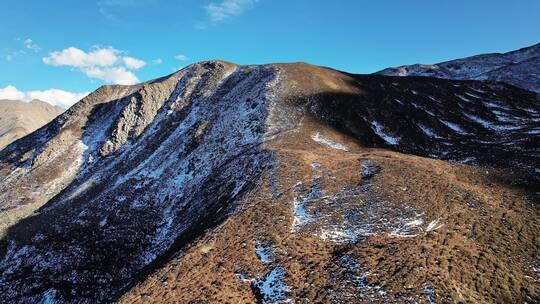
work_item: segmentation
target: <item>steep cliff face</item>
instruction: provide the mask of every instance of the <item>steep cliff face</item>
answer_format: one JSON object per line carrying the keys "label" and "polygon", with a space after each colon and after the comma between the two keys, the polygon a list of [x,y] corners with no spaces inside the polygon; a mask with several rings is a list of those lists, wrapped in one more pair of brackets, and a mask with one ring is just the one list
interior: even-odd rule
{"label": "steep cliff face", "polygon": [[[136,86],[109,86],[98,89],[51,123],[0,152],[0,194],[2,246],[0,265],[0,293],[11,302],[63,302],[152,301],[287,302],[400,301],[429,300],[444,294],[450,299],[489,301],[538,299],[538,281],[528,279],[537,260],[539,230],[537,209],[538,166],[540,162],[539,95],[498,83],[348,74],[302,63],[244,66],[218,61],[198,63],[171,75]],[[503,290],[487,292],[490,278],[506,286]],[[460,277],[453,276],[458,268],[466,269]],[[512,282],[506,281],[505,271],[512,272]],[[456,163],[474,164],[482,169]]]}
{"label": "steep cliff face", "polygon": [[470,80],[483,80],[500,81],[535,92],[540,93],[540,43],[532,46],[513,51],[507,53],[485,54],[434,64],[417,64],[385,69],[376,73],[378,74],[394,76],[423,76],[447,79]]}

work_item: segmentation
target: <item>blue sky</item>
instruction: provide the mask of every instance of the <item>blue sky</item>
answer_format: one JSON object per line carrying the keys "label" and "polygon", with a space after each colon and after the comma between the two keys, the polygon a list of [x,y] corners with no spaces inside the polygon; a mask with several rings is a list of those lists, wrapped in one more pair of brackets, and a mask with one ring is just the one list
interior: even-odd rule
{"label": "blue sky", "polygon": [[356,73],[370,73],[391,66],[416,63],[433,63],[486,52],[504,52],[540,42],[540,0],[507,1],[497,0],[414,1],[386,0],[369,1],[357,0],[91,0],[26,1],[3,0],[0,22],[0,97],[40,98],[66,106],[101,85],[113,83],[128,84],[163,76],[194,62],[211,59],[222,59],[242,64],[303,61]]}

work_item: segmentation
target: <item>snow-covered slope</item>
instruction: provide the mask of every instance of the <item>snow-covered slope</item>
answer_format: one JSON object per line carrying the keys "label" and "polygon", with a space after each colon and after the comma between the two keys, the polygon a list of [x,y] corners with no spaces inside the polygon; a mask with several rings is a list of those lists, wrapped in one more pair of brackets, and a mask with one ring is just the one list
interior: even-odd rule
{"label": "snow-covered slope", "polygon": [[[166,300],[189,302],[190,295],[202,302],[245,301],[254,296],[264,303],[285,302],[303,298],[312,303],[332,288],[335,302],[352,298],[348,290],[364,291],[367,299],[383,301],[401,294],[409,300],[447,288],[426,271],[417,280],[406,277],[375,282],[376,275],[360,266],[352,273],[325,267],[309,273],[304,268],[317,263],[315,257],[337,255],[329,260],[338,269],[370,262],[351,250],[375,240],[386,242],[384,246],[372,247],[377,252],[412,241],[436,255],[431,235],[443,226],[458,229],[462,219],[496,235],[475,209],[465,216],[456,213],[475,196],[495,215],[505,211],[504,220],[516,226],[539,220],[528,198],[537,181],[540,159],[540,95],[503,84],[423,78],[399,78],[376,75],[354,75],[301,63],[244,66],[218,61],[197,63],[166,77],[135,86],[108,86],[98,89],[46,126],[0,151],[0,295],[7,302],[108,302],[126,294],[125,301],[152,301],[127,291],[177,256],[175,264],[196,263],[181,270],[200,269],[200,274],[166,274],[187,285],[182,297]],[[488,253],[498,268],[507,254],[515,254],[512,271],[523,275],[522,263],[532,263],[533,240],[537,227],[515,230],[509,246],[503,234],[496,240],[480,238],[477,250],[487,250],[494,243],[501,248]],[[397,168],[406,172],[413,166],[438,177],[420,178],[405,186],[390,173]],[[487,295],[481,290],[462,293],[473,299],[490,301],[504,296],[498,293]],[[525,300],[519,280],[509,287],[508,299]],[[487,166],[494,174],[433,159]],[[234,264],[234,254],[261,258],[254,263]],[[515,173],[520,178],[508,189],[505,181]],[[230,296],[248,285],[249,289],[233,301]],[[199,294],[211,290],[224,290],[223,299],[211,293]],[[456,243],[439,240],[446,251]],[[273,252],[262,254],[259,244],[249,251],[258,242]],[[411,289],[401,290],[402,279],[411,284]],[[466,172],[461,178],[442,172]],[[263,218],[251,213],[264,207]],[[406,201],[394,192],[408,192]],[[162,275],[158,286],[168,290]],[[310,252],[295,251],[300,243]],[[522,210],[520,217],[514,216],[513,207]],[[267,220],[263,230],[252,228]],[[321,289],[312,295],[310,284]],[[434,270],[449,271],[442,266],[433,266]],[[511,197],[512,207],[503,205]],[[162,293],[153,300],[164,301]],[[529,288],[534,297],[538,290]]]}
{"label": "snow-covered slope", "polygon": [[535,45],[506,53],[500,53],[477,55],[461,59],[453,60],[435,64],[417,64],[385,69],[376,73],[379,74],[393,76],[424,76],[448,79],[471,80],[484,80],[501,81],[532,91],[540,93],[540,44]]}

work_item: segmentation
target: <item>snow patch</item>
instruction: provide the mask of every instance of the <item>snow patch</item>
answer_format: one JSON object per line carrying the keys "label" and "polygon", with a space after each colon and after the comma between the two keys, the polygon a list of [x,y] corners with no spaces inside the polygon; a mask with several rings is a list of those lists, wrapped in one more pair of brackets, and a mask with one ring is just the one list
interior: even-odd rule
{"label": "snow patch", "polygon": [[424,293],[426,296],[429,304],[436,304],[436,293],[434,289],[430,286],[427,284],[423,284],[423,287]]}
{"label": "snow patch", "polygon": [[349,151],[348,147],[347,147],[344,145],[336,142],[330,139],[324,137],[318,132],[310,137],[317,142],[321,143],[330,147],[334,149],[346,151]]}
{"label": "snow patch", "polygon": [[368,278],[375,275],[366,270],[356,258],[349,254],[345,254],[338,258],[339,267],[343,269],[343,276],[336,276],[334,284],[340,287],[335,294],[336,299],[338,303],[355,303],[359,301],[361,302],[378,303],[390,303],[387,291],[379,285],[374,283],[368,283]]}
{"label": "snow patch", "polygon": [[284,269],[279,267],[272,270],[267,276],[262,279],[257,280],[253,282],[253,286],[259,290],[262,297],[262,303],[267,304],[290,303],[294,302],[288,298],[288,294],[290,291],[290,289],[285,282],[286,277]]}
{"label": "snow patch", "polygon": [[540,263],[535,263],[530,265],[531,270],[533,271],[535,276],[534,280],[538,283],[540,283]]}
{"label": "snow patch", "polygon": [[372,130],[388,144],[391,145],[396,145],[399,143],[400,139],[399,137],[396,137],[388,134],[384,132],[384,128],[381,124],[376,121],[372,121],[371,123],[372,127]]}
{"label": "snow patch", "polygon": [[[313,200],[321,198],[323,194],[318,188],[319,179],[316,179],[313,186],[311,188],[310,192],[305,196],[295,197],[293,203],[293,222],[291,228],[291,232],[297,232],[312,219],[311,215],[306,211],[305,206],[308,203]],[[296,186],[302,186],[303,184],[301,183]]]}
{"label": "snow patch", "polygon": [[475,94],[469,92],[465,92],[465,94],[476,99],[481,99],[483,98]]}
{"label": "snow patch", "polygon": [[107,223],[107,219],[106,217],[104,218],[101,220],[100,219],[99,226],[101,227],[105,226]]}
{"label": "snow patch", "polygon": [[471,100],[459,94],[454,95],[456,96],[461,100],[466,102],[470,102]]}
{"label": "snow patch", "polygon": [[428,224],[428,225],[426,229],[426,233],[429,233],[438,229],[439,229],[444,226],[444,224],[441,219],[437,219],[432,221]]}
{"label": "snow patch", "polygon": [[[371,186],[369,182],[355,188],[345,187],[333,196],[325,195],[318,187],[321,179],[316,177],[311,188],[307,188],[303,183],[294,188],[295,195],[293,202],[293,221],[291,227],[291,232],[304,232],[318,237],[322,240],[338,243],[345,243],[356,242],[362,237],[379,234],[386,234],[393,237],[414,237],[421,231],[420,225],[424,222],[422,215],[418,214],[414,208],[405,204],[395,204],[373,197],[370,193]],[[375,169],[368,167],[366,174],[373,176]]]}
{"label": "snow patch", "polygon": [[246,275],[239,273],[235,273],[235,274],[240,280],[240,281],[244,282],[251,283],[255,281],[254,279],[249,279]]}
{"label": "snow patch", "polygon": [[468,133],[462,128],[462,127],[457,124],[453,123],[450,122],[445,120],[439,119],[440,123],[441,122],[454,131],[458,133],[463,135]]}
{"label": "snow patch", "polygon": [[272,250],[266,245],[261,242],[256,242],[255,247],[256,253],[258,257],[263,263],[268,264],[272,262],[272,258],[271,258],[273,254]]}
{"label": "snow patch", "polygon": [[43,295],[42,302],[44,304],[53,304],[57,303],[56,300],[57,291],[56,290],[51,288],[52,289],[48,289]]}
{"label": "snow patch", "polygon": [[418,230],[416,228],[420,226],[424,223],[424,219],[419,218],[408,222],[404,223],[399,227],[393,230],[389,235],[389,236],[394,237],[414,237],[418,234],[414,233]]}
{"label": "snow patch", "polygon": [[522,126],[516,125],[499,125],[495,124],[492,122],[479,117],[472,114],[466,113],[464,113],[464,116],[473,121],[481,125],[486,129],[489,129],[500,132],[514,130],[522,128]]}
{"label": "snow patch", "polygon": [[418,126],[428,137],[440,139],[441,138],[443,138],[437,134],[434,130],[428,127],[421,124],[418,124]]}
{"label": "snow patch", "polygon": [[380,171],[380,168],[376,166],[371,165],[371,163],[367,160],[362,160],[361,163],[362,168],[361,173],[363,178],[366,179],[373,177],[376,174]]}

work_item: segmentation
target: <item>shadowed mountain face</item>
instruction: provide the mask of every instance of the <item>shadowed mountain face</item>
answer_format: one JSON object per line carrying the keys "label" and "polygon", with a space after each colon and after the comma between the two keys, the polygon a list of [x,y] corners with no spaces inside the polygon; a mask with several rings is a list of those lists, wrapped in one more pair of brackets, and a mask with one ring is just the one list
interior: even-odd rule
{"label": "shadowed mountain face", "polygon": [[245,66],[215,61],[195,64],[169,76],[139,85],[101,87],[43,128],[0,151],[0,204],[1,212],[0,293],[8,302],[107,302],[113,300],[129,302],[310,302],[383,302],[430,301],[515,302],[539,300],[538,183],[540,156],[540,98],[537,94],[500,83],[370,75],[354,75],[301,63]]}
{"label": "shadowed mountain face", "polygon": [[64,111],[62,108],[54,106],[42,101],[36,100],[29,102],[10,100],[0,100],[0,150],[10,143],[34,131],[49,122]]}
{"label": "shadowed mountain face", "polygon": [[535,92],[540,93],[540,43],[532,46],[503,54],[486,54],[448,61],[436,64],[416,64],[384,69],[376,74],[395,76],[426,76],[446,79],[467,80],[484,80],[499,81],[514,85]]}

